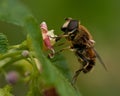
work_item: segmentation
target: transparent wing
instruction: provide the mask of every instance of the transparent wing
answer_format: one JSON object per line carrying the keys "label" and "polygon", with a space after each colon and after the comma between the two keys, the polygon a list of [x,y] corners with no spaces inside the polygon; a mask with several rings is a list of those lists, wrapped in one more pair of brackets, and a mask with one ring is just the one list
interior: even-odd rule
{"label": "transparent wing", "polygon": [[102,60],[102,59],[95,49],[93,47],[93,49],[96,54],[96,56],[101,64],[102,64],[106,71],[107,71],[107,68],[105,64]]}

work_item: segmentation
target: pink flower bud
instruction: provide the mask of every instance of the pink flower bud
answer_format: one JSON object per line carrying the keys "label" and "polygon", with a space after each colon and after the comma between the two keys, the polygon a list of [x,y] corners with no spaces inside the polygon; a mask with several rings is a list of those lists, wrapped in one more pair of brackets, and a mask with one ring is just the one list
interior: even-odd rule
{"label": "pink flower bud", "polygon": [[52,50],[53,48],[51,44],[50,38],[47,33],[48,33],[47,24],[44,22],[43,21],[40,25],[40,27],[42,34],[43,40],[45,45],[48,49]]}
{"label": "pink flower bud", "polygon": [[42,22],[40,25],[41,30],[45,30],[46,33],[48,30],[46,22]]}
{"label": "pink flower bud", "polygon": [[8,83],[13,85],[14,84],[18,81],[19,77],[18,73],[15,71],[11,71],[7,73],[6,78],[6,79]]}
{"label": "pink flower bud", "polygon": [[53,46],[55,44],[56,40],[54,39],[58,36],[54,34],[54,30],[49,30],[49,32],[47,26],[46,22],[42,22],[40,25],[40,28],[42,33],[43,41],[46,48],[47,46],[47,49],[51,50],[52,54],[51,52],[48,56],[49,58],[53,58],[55,53]]}

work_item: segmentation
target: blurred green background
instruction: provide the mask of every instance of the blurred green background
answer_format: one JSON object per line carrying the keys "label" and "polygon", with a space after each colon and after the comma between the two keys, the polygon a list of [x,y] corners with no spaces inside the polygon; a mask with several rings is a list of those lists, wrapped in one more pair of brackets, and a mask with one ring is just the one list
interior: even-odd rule
{"label": "blurred green background", "polygon": [[[120,66],[119,61],[120,53],[119,48],[120,50],[120,42],[119,44],[120,38],[120,1],[118,0],[98,0],[100,1],[94,0],[89,0],[91,1],[83,0],[33,0],[21,0],[22,3],[29,8],[36,18],[37,18],[38,22],[46,21],[49,27],[49,29],[54,29],[56,34],[60,34],[61,33],[60,28],[61,26],[64,22],[64,18],[67,17],[71,17],[80,20],[82,25],[86,26],[93,36],[95,41],[96,41],[96,45],[95,46],[98,52],[101,56],[108,68],[108,72],[105,71],[101,64],[97,61],[96,65],[93,71],[87,74],[85,74],[81,73],[78,80],[76,85],[82,94],[84,96],[119,96],[120,94],[120,74],[119,76],[120,70]],[[23,33],[21,28],[15,25],[10,24],[3,22],[0,21],[0,31],[6,34],[9,40],[10,44],[17,44],[24,40],[25,38],[25,34]],[[79,69],[79,65],[80,65],[75,56],[72,52],[67,51],[63,53],[73,74],[75,70]]]}

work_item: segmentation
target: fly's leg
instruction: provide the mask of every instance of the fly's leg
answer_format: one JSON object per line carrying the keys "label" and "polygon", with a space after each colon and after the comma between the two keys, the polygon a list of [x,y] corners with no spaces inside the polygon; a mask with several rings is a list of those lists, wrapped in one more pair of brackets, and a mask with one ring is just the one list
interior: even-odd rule
{"label": "fly's leg", "polygon": [[82,68],[76,71],[72,79],[72,85],[74,85],[75,84],[80,73],[80,72],[85,70],[85,69],[88,65],[88,64],[87,62],[86,66],[85,66]]}
{"label": "fly's leg", "polygon": [[86,56],[84,56],[80,53],[76,53],[79,58],[78,57],[78,61],[82,62],[83,63],[83,67],[75,72],[75,73],[72,79],[72,85],[74,85],[81,71],[84,71],[86,67],[87,67],[89,63],[87,59],[84,57]]}
{"label": "fly's leg", "polygon": [[71,47],[69,45],[68,47],[62,48],[62,49],[58,51],[53,53],[53,52],[48,54],[49,59],[50,58],[53,58],[55,56],[53,55],[59,54],[59,53],[69,49],[71,49]]}
{"label": "fly's leg", "polygon": [[71,47],[69,46],[64,48],[63,48],[60,50],[54,53],[57,54],[58,54],[63,51],[71,49]]}
{"label": "fly's leg", "polygon": [[78,70],[77,70],[74,75],[72,79],[72,85],[74,85],[77,79],[77,78],[82,70],[83,70],[83,68]]}
{"label": "fly's leg", "polygon": [[[48,58],[53,58],[55,54],[57,54],[67,49],[70,49],[70,47],[68,48],[69,47],[65,48],[64,48],[60,50],[57,52],[54,51],[54,49],[50,51],[52,51],[52,52],[48,54]],[[48,36],[51,38],[56,40],[54,41],[56,42],[58,41],[62,38],[68,37],[68,35],[63,34],[55,37]],[[62,43],[57,46],[65,45],[64,44],[66,43]]]}
{"label": "fly's leg", "polygon": [[70,36],[68,34],[66,35],[67,34],[63,34],[55,37],[49,36],[50,38],[55,39],[56,42],[62,39],[63,38]]}
{"label": "fly's leg", "polygon": [[60,40],[62,38],[68,37],[69,35],[73,33],[76,29],[76,28],[70,32],[67,33],[69,34],[63,34],[56,37],[52,37],[55,38],[56,42]]}

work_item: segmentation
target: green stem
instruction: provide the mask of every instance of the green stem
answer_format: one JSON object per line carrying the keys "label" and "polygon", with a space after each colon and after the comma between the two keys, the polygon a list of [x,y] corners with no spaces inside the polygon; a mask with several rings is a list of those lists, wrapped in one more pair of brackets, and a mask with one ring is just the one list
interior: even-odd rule
{"label": "green stem", "polygon": [[39,71],[37,67],[36,63],[32,54],[30,52],[29,57],[31,61],[30,61],[33,67],[34,72],[38,73]]}
{"label": "green stem", "polygon": [[5,54],[1,56],[0,55],[0,60],[2,60],[6,58],[11,57],[18,55],[22,53],[22,51],[17,51],[13,52],[10,52]]}
{"label": "green stem", "polygon": [[27,42],[27,40],[26,40],[21,43],[21,44],[9,46],[9,49],[19,49],[23,50],[28,49]]}
{"label": "green stem", "polygon": [[21,57],[23,56],[20,56],[16,57],[11,60],[2,66],[2,68],[4,68],[8,66],[9,64],[9,66],[15,62],[25,58]]}
{"label": "green stem", "polygon": [[31,78],[30,81],[31,79],[30,90],[27,96],[34,96],[32,95],[36,96],[39,96],[40,92],[39,88],[40,90],[39,86],[40,88],[40,82],[42,81],[39,80],[40,76],[40,73],[38,69],[35,61],[32,53],[29,54],[29,60],[30,58],[29,62],[32,64],[33,68],[33,71],[30,78]]}

